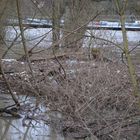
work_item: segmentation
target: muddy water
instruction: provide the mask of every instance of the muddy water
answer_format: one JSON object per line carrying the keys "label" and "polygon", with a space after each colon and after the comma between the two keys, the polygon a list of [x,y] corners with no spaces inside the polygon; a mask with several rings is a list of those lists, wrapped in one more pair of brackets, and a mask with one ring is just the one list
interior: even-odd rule
{"label": "muddy water", "polygon": [[[44,124],[44,122],[38,121],[40,122],[32,121],[30,124],[30,121],[28,121],[25,123],[29,125],[25,126],[23,126],[23,119],[25,116],[23,115],[21,119],[10,117],[12,116],[7,116],[5,113],[5,115],[0,117],[0,140],[72,140],[71,138],[67,138],[63,137],[63,135],[55,131],[51,126]],[[7,107],[5,106],[11,105],[14,103],[9,95],[5,95],[1,93],[0,96],[0,108]],[[31,97],[29,98],[28,98],[27,102],[33,104],[35,101],[36,100],[32,97]],[[25,98],[24,96],[20,96],[19,99],[21,101],[25,100]]]}

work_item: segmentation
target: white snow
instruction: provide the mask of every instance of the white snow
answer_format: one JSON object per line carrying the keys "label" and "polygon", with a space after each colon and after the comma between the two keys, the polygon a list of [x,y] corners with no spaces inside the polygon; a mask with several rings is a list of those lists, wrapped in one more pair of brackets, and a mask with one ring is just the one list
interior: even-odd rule
{"label": "white snow", "polygon": [[2,62],[16,62],[18,60],[14,59],[2,59]]}

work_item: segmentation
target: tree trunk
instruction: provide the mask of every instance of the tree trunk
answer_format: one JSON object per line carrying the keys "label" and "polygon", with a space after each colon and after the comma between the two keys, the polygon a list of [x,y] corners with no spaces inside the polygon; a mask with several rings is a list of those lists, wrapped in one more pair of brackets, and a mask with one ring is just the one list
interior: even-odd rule
{"label": "tree trunk", "polygon": [[120,15],[120,19],[122,31],[123,41],[123,47],[126,58],[127,64],[128,64],[128,68],[130,76],[131,81],[133,88],[133,92],[135,96],[138,96],[139,95],[138,90],[138,86],[136,74],[135,68],[132,62],[132,61],[129,51],[128,40],[126,31],[125,26],[125,12],[127,4],[128,1],[126,0],[124,4],[121,4],[119,0],[114,1],[116,2],[116,6],[119,14]]}
{"label": "tree trunk", "polygon": [[[53,24],[52,30],[53,28],[52,33],[52,40],[53,44],[60,39],[60,30],[61,32],[60,28],[62,28],[60,26],[61,18],[63,14],[64,10],[63,11],[64,7],[64,3],[63,0],[53,0],[52,7],[52,26]],[[53,47],[55,47],[55,50],[59,49],[59,44]]]}

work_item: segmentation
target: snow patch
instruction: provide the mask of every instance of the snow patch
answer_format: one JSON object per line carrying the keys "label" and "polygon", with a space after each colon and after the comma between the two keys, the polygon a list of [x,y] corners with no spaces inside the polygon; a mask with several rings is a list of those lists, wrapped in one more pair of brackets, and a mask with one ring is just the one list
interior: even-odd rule
{"label": "snow patch", "polygon": [[16,62],[18,60],[14,59],[2,59],[2,62]]}

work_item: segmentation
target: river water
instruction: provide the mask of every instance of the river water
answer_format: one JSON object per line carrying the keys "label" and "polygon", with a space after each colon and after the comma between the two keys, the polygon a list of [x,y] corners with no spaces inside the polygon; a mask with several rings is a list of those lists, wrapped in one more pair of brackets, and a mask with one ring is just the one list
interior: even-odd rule
{"label": "river water", "polygon": [[[51,29],[45,28],[33,28],[25,30],[25,33],[24,31],[27,41],[28,42],[32,45],[34,45],[38,40],[39,42],[40,38],[45,36],[45,39],[38,45],[41,47],[49,47],[47,46],[51,45],[52,35]],[[85,33],[87,34],[91,34],[91,33],[95,36],[102,38],[104,38],[108,40],[114,41],[118,43],[122,43],[123,39],[122,38],[122,33],[121,31],[109,30],[99,30],[89,31],[89,30]],[[6,32],[6,40],[9,41],[13,41],[15,37],[16,37],[19,32],[19,31],[18,27],[12,28],[14,27],[7,27]],[[128,41],[132,43],[136,43],[140,41],[140,31],[127,31]],[[19,42],[19,39],[18,40]]]}
{"label": "river water", "polygon": [[[57,132],[49,125],[44,124],[44,122],[40,121],[39,122],[35,121],[32,121],[30,124],[30,121],[28,121],[25,123],[29,125],[24,126],[23,123],[23,118],[25,117],[23,114],[21,119],[16,118],[5,115],[0,117],[0,140],[73,140],[70,138],[64,138],[63,135]],[[12,105],[13,103],[13,101],[10,95],[6,95],[1,93],[0,96],[0,108],[7,107],[5,106]],[[26,100],[26,104],[27,103],[33,106],[35,102],[35,98],[31,97],[28,97],[28,100]],[[25,101],[26,96],[19,96],[19,101]],[[41,109],[45,111],[45,109],[40,106],[40,110]]]}

